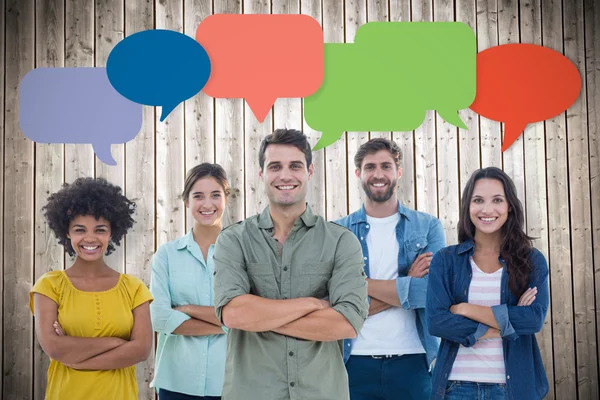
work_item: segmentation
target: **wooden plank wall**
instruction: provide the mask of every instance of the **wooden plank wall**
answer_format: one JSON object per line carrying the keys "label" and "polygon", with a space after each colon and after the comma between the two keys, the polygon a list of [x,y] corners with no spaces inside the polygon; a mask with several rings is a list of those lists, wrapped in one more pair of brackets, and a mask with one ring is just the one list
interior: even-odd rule
{"label": "wooden plank wall", "polygon": [[[19,131],[18,86],[22,77],[35,67],[104,67],[109,51],[124,37],[143,30],[157,28],[176,30],[193,37],[200,21],[214,13],[301,13],[314,17],[322,25],[326,42],[353,42],[357,29],[368,21],[463,21],[476,31],[478,51],[504,43],[537,43],[564,53],[579,69],[583,83],[582,94],[574,105],[554,119],[530,125],[522,136],[503,154],[500,149],[504,125],[479,116],[468,109],[458,112],[469,128],[468,132],[445,123],[434,111],[428,111],[424,123],[412,132],[350,132],[329,148],[314,154],[315,172],[307,198],[313,210],[333,220],[359,208],[364,197],[354,173],[353,155],[360,144],[374,137],[394,138],[404,151],[403,171],[398,194],[404,205],[439,216],[445,228],[448,243],[455,243],[460,194],[470,174],[478,168],[494,165],[503,168],[514,180],[526,212],[526,229],[549,261],[552,300],[546,323],[538,337],[550,385],[549,399],[597,399],[599,395],[599,348],[600,308],[595,304],[600,293],[600,86],[600,6],[596,0],[557,1],[477,0],[223,0],[0,0],[0,133],[2,173],[0,177],[0,268],[3,272],[0,299],[2,361],[0,365],[0,397],[7,399],[43,399],[48,361],[35,338],[32,318],[27,307],[28,292],[33,282],[48,270],[65,268],[72,260],[59,248],[40,211],[48,195],[79,176],[98,176],[122,186],[126,194],[137,202],[136,224],[109,262],[118,271],[134,274],[149,283],[149,261],[158,246],[187,232],[192,221],[180,197],[186,170],[203,161],[219,162],[228,172],[232,189],[225,220],[226,225],[258,212],[266,205],[263,185],[258,178],[257,153],[262,137],[279,127],[302,128],[314,145],[321,134],[308,128],[303,118],[303,99],[278,99],[264,123],[258,123],[242,99],[213,99],[200,93],[174,110],[165,121],[159,122],[160,110],[145,106],[143,128],[134,141],[111,147],[118,166],[108,166],[95,159],[90,145],[34,144]],[[154,392],[147,387],[152,377],[154,356],[137,367],[141,399],[154,399]]]}

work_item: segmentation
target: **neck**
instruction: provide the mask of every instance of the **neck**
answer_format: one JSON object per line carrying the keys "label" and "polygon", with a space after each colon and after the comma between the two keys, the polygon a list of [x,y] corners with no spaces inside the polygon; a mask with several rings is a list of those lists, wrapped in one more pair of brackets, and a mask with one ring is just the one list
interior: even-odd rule
{"label": "neck", "polygon": [[219,234],[222,229],[222,225],[220,222],[217,224],[209,226],[198,224],[200,223],[195,222],[193,227],[192,234],[196,243],[200,246],[207,243],[212,244],[216,243],[216,240]]}
{"label": "neck", "polygon": [[276,233],[282,233],[285,237],[290,232],[295,222],[307,209],[306,202],[304,201],[288,206],[282,206],[275,204],[270,204],[269,210]]}
{"label": "neck", "polygon": [[364,203],[366,214],[371,217],[378,218],[383,218],[391,216],[398,212],[398,203],[397,196],[394,194],[391,198],[384,202],[376,202],[368,198],[366,198]]}
{"label": "neck", "polygon": [[79,274],[91,277],[105,275],[106,271],[111,268],[104,262],[104,258],[94,261],[87,261],[77,257],[74,262],[70,269],[75,271]]}
{"label": "neck", "polygon": [[475,250],[479,252],[499,254],[501,249],[501,231],[499,230],[492,233],[483,233],[479,231],[475,231],[474,239],[476,246]]}

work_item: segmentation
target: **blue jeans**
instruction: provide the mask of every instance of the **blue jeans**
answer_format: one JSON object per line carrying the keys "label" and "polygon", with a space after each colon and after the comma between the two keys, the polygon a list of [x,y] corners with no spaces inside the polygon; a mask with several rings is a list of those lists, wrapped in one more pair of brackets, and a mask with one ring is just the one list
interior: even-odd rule
{"label": "blue jeans", "polygon": [[445,400],[506,400],[506,385],[499,383],[484,383],[476,382],[454,381],[447,381]]}
{"label": "blue jeans", "polygon": [[390,358],[374,358],[370,356],[361,356],[351,355],[346,365],[349,382],[350,400],[424,400],[429,399],[431,391],[431,376],[429,372],[425,353],[394,356]]}
{"label": "blue jeans", "polygon": [[159,400],[220,400],[222,397],[204,396],[196,396],[175,392],[169,391],[161,388],[159,391]]}

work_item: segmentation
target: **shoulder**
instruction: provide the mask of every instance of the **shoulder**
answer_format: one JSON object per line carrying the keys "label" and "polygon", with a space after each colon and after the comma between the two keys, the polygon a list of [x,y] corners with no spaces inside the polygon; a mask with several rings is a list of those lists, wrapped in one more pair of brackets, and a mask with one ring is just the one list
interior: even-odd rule
{"label": "shoulder", "polygon": [[33,288],[48,287],[55,289],[55,290],[61,288],[64,284],[66,279],[63,270],[55,270],[44,273],[36,282]]}
{"label": "shoulder", "polygon": [[350,225],[354,220],[359,211],[356,211],[348,215],[331,222],[345,227],[349,227]]}
{"label": "shoulder", "polygon": [[440,220],[436,217],[428,213],[407,208],[403,206],[403,213],[406,214],[409,220],[430,225],[441,224]]}
{"label": "shoulder", "polygon": [[258,219],[259,215],[255,215],[240,221],[231,224],[221,230],[220,236],[224,235],[227,236],[238,236],[242,234],[250,228],[257,227],[258,223]]}
{"label": "shoulder", "polygon": [[442,248],[434,254],[434,258],[441,259],[452,259],[458,256],[459,254],[459,244],[457,244],[448,246]]}
{"label": "shoulder", "polygon": [[140,288],[141,287],[147,287],[147,285],[139,278],[133,275],[129,274],[121,274],[121,281],[124,286],[129,290],[127,291],[132,291],[134,292]]}

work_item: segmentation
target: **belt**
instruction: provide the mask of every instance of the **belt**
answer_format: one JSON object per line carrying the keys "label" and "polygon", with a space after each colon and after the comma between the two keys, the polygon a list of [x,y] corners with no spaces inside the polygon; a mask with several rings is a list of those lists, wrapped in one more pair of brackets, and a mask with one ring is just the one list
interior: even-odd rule
{"label": "belt", "polygon": [[361,357],[369,357],[375,359],[388,359],[401,357],[404,355],[358,355]]}

